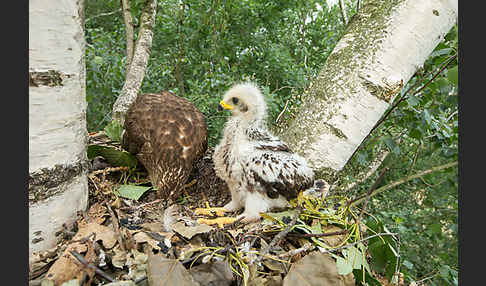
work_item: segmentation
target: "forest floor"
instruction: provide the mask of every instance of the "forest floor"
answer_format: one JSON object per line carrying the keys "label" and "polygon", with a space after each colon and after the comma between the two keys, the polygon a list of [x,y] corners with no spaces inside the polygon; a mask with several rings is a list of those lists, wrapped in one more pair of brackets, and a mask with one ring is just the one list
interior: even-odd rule
{"label": "forest floor", "polygon": [[[127,177],[127,167],[112,167],[98,157],[91,161],[91,169],[88,176],[89,190],[88,208],[85,212],[79,213],[77,221],[58,233],[58,243],[54,248],[34,254],[29,260],[29,285],[36,285],[86,285],[132,286],[173,285],[207,285],[220,286],[243,285],[358,285],[351,270],[343,275],[342,265],[339,269],[335,259],[338,252],[330,253],[332,248],[338,250],[349,240],[349,233],[334,224],[321,225],[322,220],[309,217],[305,221],[300,215],[304,213],[301,209],[291,209],[265,215],[262,221],[249,224],[234,223],[224,226],[199,224],[197,219],[210,217],[194,213],[195,208],[220,207],[231,200],[230,194],[225,184],[215,174],[211,157],[212,150],[208,150],[205,156],[197,163],[182,196],[170,206],[166,200],[158,199],[156,191],[148,190],[137,200],[124,198],[114,191],[122,184],[132,184],[151,185],[144,172]],[[390,285],[386,279],[373,275],[383,285]]]}

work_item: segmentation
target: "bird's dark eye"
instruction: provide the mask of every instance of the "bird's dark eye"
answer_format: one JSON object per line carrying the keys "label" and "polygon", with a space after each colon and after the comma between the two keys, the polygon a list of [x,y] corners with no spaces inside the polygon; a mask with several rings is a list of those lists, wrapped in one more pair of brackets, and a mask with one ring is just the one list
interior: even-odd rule
{"label": "bird's dark eye", "polygon": [[237,99],[239,98],[234,97],[231,99],[233,104],[237,104],[239,100]]}

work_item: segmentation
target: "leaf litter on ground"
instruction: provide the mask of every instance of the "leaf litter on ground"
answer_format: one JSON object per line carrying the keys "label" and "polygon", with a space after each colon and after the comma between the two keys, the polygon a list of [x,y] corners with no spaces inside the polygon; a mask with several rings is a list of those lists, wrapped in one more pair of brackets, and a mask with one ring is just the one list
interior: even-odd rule
{"label": "leaf litter on ground", "polygon": [[[294,208],[262,214],[263,219],[260,223],[242,224],[238,223],[221,227],[198,224],[193,205],[176,204],[168,208],[163,201],[158,202],[151,196],[144,195],[150,187],[139,187],[140,193],[127,194],[122,191],[124,187],[116,176],[103,176],[102,180],[110,181],[107,185],[118,187],[118,195],[122,194],[133,201],[119,200],[114,192],[102,193],[90,189],[90,207],[77,221],[78,229],[75,237],[65,239],[59,243],[56,253],[43,261],[44,269],[50,263],[50,267],[43,278],[55,274],[56,282],[64,283],[76,279],[81,282],[80,273],[87,273],[87,268],[69,253],[74,250],[83,255],[89,264],[113,278],[113,282],[93,273],[91,285],[141,285],[137,281],[144,281],[150,285],[329,285],[355,285],[353,272],[364,271],[369,276],[370,271],[365,252],[365,246],[361,243],[356,244],[363,236],[358,227],[348,220],[352,210],[346,209],[347,198],[335,196],[324,200],[315,197],[301,196],[291,203],[293,207],[300,205],[302,211],[287,235],[270,248],[269,253],[263,253],[273,239],[288,227],[297,212]],[[108,214],[106,203],[110,204],[116,216]],[[133,177],[128,177],[129,184],[138,184]],[[115,228],[113,219],[117,220],[119,227]],[[37,258],[38,270],[42,268]],[[345,230],[347,232],[327,236]],[[197,190],[203,193],[207,190]]]}

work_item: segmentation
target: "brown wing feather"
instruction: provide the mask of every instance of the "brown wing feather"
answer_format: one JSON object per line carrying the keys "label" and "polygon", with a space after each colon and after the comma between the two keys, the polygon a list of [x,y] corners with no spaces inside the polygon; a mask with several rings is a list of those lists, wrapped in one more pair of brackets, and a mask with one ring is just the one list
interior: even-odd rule
{"label": "brown wing feather", "polygon": [[185,183],[196,161],[201,158],[207,147],[207,127],[204,116],[191,102],[165,91],[160,94],[140,94],[127,112],[124,128],[123,147],[130,152],[137,155],[137,157],[148,171],[153,184],[158,188],[160,193],[178,191]]}

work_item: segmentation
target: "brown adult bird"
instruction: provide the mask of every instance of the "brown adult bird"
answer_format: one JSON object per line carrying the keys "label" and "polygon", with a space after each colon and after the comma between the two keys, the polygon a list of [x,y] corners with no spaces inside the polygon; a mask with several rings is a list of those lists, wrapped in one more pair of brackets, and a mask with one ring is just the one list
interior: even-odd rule
{"label": "brown adult bird", "polygon": [[153,93],[139,94],[127,112],[124,125],[124,131],[122,139],[122,145],[124,149],[135,155],[147,170],[153,186],[157,189],[160,198],[176,199],[187,181],[196,161],[202,157],[207,148],[207,127],[204,116],[193,103],[168,91],[164,91],[158,94]]}

